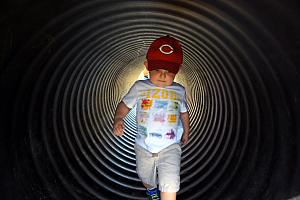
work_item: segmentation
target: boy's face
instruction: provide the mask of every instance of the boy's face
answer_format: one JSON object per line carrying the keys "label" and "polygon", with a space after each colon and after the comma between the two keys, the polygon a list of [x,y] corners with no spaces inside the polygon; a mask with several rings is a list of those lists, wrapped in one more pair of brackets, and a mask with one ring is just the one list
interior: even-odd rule
{"label": "boy's face", "polygon": [[176,74],[170,72],[164,69],[156,69],[149,72],[150,76],[150,81],[155,85],[160,87],[164,87],[168,86],[172,84],[176,75]]}
{"label": "boy's face", "polygon": [[150,76],[150,81],[157,86],[162,87],[170,86],[173,82],[176,75],[176,74],[166,71],[168,70],[161,69],[157,69],[149,72]]}
{"label": "boy's face", "polygon": [[[177,74],[172,73],[167,70],[163,69],[155,69],[157,70],[153,70],[149,71],[150,79],[150,81],[154,84],[159,87],[163,87],[170,86],[173,82],[176,75]],[[148,70],[148,64],[147,59],[144,63],[144,64]]]}

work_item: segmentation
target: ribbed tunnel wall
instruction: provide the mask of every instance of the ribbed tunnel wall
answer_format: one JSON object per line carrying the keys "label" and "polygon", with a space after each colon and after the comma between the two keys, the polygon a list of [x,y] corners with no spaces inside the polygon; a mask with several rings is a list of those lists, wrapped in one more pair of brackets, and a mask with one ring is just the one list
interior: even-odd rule
{"label": "ribbed tunnel wall", "polygon": [[122,97],[144,69],[143,63],[148,45],[157,37],[169,34],[180,40],[184,50],[184,64],[176,79],[186,87],[191,121],[190,141],[183,149],[181,180],[181,189],[178,194],[178,200],[250,199],[275,200],[289,199],[300,195],[300,171],[299,124],[300,120],[299,95],[300,78],[299,71],[299,8],[295,2],[252,1],[248,3],[241,1],[94,1],[14,1],[3,3],[1,17],[1,176],[1,199],[101,199],[106,200],[129,199],[145,199],[144,189],[135,172],[135,157],[133,147],[135,135],[134,111],[130,113],[126,119],[125,135],[118,139],[111,134],[114,110]]}

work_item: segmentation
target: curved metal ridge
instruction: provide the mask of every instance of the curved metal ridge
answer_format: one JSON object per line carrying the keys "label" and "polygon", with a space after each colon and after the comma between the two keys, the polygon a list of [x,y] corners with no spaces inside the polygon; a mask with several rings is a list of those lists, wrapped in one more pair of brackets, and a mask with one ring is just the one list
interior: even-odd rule
{"label": "curved metal ridge", "polygon": [[[190,200],[195,199],[286,199],[299,195],[300,184],[296,177],[299,173],[299,122],[299,83],[300,77],[290,53],[280,49],[283,45],[277,34],[273,34],[271,28],[264,25],[273,23],[273,10],[260,14],[262,6],[270,6],[273,2],[263,1],[250,3],[229,1],[212,2],[208,1],[106,1],[96,0],[71,4],[61,3],[55,15],[44,12],[46,22],[15,52],[3,73],[1,83],[6,96],[2,116],[12,116],[3,121],[11,121],[2,126],[10,139],[13,162],[9,165],[13,170],[13,183],[22,196],[28,199],[101,199],[105,200],[122,199],[145,199],[145,191],[135,171],[134,139],[136,134],[135,113],[134,108],[125,119],[126,128],[124,136],[117,138],[112,135],[112,125],[115,109],[118,103],[144,69],[143,63],[148,46],[157,37],[169,34],[179,39],[184,49],[184,62],[176,80],[186,87],[191,124],[190,142],[183,149],[181,172],[181,188],[178,194],[178,199]],[[292,27],[296,25],[291,2],[290,14],[284,13],[281,17],[290,21]],[[46,1],[33,9],[47,9],[51,3]],[[278,12],[283,12],[278,2],[277,4]],[[10,196],[16,195],[11,188]],[[289,8],[287,2],[282,8]],[[276,24],[271,27],[276,30]]]}

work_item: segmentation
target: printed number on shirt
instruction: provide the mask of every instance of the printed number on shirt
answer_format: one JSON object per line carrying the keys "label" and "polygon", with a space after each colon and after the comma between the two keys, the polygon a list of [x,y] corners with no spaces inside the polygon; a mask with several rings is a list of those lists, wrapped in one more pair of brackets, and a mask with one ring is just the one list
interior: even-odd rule
{"label": "printed number on shirt", "polygon": [[141,94],[147,98],[158,99],[165,99],[176,100],[176,95],[175,91],[171,90],[164,89],[160,88],[156,88],[152,89],[148,89]]}

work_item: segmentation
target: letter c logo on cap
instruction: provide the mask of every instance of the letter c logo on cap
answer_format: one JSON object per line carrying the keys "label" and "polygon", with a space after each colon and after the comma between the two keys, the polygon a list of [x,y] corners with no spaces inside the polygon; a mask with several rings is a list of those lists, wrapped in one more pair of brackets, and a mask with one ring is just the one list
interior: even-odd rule
{"label": "letter c logo on cap", "polygon": [[167,44],[162,45],[159,49],[163,54],[168,54],[166,55],[171,54],[173,53],[173,47]]}

